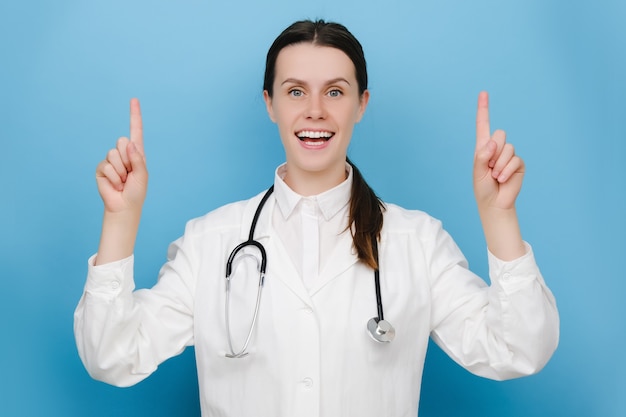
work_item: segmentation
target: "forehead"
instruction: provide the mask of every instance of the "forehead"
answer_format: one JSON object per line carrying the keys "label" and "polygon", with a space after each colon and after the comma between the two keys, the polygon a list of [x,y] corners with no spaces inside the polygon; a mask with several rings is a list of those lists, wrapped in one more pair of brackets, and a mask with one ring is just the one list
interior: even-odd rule
{"label": "forehead", "polygon": [[276,63],[275,72],[275,82],[282,83],[285,79],[292,78],[304,81],[310,82],[330,80],[338,78],[346,78],[351,84],[356,85],[356,81],[355,66],[347,55],[339,49],[326,46],[320,46],[309,43],[299,43],[285,47],[279,52]]}

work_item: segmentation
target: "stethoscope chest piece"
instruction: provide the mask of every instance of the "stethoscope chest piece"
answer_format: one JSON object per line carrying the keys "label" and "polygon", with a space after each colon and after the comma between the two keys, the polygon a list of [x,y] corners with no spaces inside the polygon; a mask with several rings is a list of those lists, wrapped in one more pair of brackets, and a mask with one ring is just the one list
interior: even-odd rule
{"label": "stethoscope chest piece", "polygon": [[381,320],[380,321],[378,317],[374,317],[369,320],[367,324],[368,334],[376,341],[382,343],[386,343],[390,342],[394,339],[395,335],[395,330],[389,322],[385,320]]}

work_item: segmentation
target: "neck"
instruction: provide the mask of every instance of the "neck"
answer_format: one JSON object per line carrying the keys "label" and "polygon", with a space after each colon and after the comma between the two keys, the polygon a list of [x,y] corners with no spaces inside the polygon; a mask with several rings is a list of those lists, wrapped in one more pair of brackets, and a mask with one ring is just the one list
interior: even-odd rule
{"label": "neck", "polygon": [[319,171],[320,172],[302,171],[294,170],[287,164],[287,171],[284,180],[287,185],[295,192],[305,197],[316,195],[320,194],[338,185],[347,179],[347,174],[345,164],[336,167],[331,170]]}

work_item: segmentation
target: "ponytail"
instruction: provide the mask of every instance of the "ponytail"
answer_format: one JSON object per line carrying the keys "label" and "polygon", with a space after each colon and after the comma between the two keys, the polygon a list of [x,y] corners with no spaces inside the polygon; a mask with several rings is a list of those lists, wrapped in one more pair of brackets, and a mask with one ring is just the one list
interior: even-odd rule
{"label": "ponytail", "polygon": [[373,269],[378,269],[378,260],[377,240],[379,240],[383,222],[383,213],[385,206],[366,182],[362,175],[356,166],[347,158],[347,163],[351,165],[353,173],[349,214],[348,225],[353,238],[353,245],[357,252],[358,258]]}

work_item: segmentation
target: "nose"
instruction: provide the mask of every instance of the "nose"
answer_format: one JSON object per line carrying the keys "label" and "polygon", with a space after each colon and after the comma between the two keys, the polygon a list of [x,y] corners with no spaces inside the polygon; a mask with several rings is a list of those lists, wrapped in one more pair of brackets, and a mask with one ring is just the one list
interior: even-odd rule
{"label": "nose", "polygon": [[309,98],[307,107],[306,111],[306,115],[307,119],[324,119],[326,116],[326,112],[323,100],[323,96],[319,94],[312,94]]}

